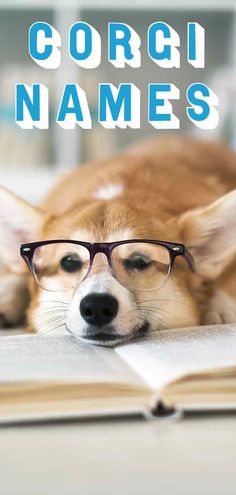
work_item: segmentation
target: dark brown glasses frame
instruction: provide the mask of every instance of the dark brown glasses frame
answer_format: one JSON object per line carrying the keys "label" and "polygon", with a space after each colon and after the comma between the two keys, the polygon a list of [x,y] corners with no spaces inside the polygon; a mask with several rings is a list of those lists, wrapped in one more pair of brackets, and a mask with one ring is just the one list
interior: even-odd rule
{"label": "dark brown glasses frame", "polygon": [[168,275],[169,276],[172,271],[176,257],[181,256],[185,259],[191,271],[195,271],[194,259],[191,254],[185,246],[186,245],[171,242],[155,240],[139,239],[126,240],[114,242],[95,243],[91,243],[73,240],[58,239],[56,240],[48,240],[28,243],[26,244],[21,244],[20,253],[34,277],[36,277],[33,262],[34,253],[37,248],[50,244],[60,244],[65,243],[85,247],[89,251],[90,257],[89,267],[86,276],[87,276],[92,266],[94,258],[98,253],[103,253],[106,257],[110,268],[114,277],[116,278],[112,262],[112,253],[113,249],[121,245],[134,243],[146,243],[164,247],[169,251],[170,261],[170,265]]}

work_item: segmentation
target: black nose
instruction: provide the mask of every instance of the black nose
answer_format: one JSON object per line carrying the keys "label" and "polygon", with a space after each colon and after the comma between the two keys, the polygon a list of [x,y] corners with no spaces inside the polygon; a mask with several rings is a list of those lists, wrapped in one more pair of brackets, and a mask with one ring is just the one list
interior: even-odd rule
{"label": "black nose", "polygon": [[86,296],[82,300],[80,304],[80,311],[81,315],[85,321],[89,324],[97,327],[101,327],[106,325],[110,323],[114,319],[117,314],[118,310],[118,302],[115,298],[108,294],[98,294],[94,293]]}

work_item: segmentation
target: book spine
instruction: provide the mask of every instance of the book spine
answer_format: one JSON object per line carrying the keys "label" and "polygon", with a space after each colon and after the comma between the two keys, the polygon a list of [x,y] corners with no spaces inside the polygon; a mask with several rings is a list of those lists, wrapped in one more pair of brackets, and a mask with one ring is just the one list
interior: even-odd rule
{"label": "book spine", "polygon": [[147,412],[146,417],[149,419],[159,418],[168,419],[168,418],[173,419],[181,419],[183,416],[183,411],[174,407],[169,407],[164,404],[161,400],[158,400],[156,404],[151,410]]}

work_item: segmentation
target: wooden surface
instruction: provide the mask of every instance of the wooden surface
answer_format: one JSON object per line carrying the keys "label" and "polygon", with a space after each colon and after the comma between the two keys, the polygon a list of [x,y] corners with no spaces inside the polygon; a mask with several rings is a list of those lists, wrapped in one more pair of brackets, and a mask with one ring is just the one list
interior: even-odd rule
{"label": "wooden surface", "polygon": [[215,418],[211,416],[191,418],[179,421],[157,419],[148,421],[140,419],[130,420],[89,421],[39,426],[4,427],[0,429],[0,491],[1,495],[133,495],[196,495],[236,495],[236,420],[235,416],[220,416]]}

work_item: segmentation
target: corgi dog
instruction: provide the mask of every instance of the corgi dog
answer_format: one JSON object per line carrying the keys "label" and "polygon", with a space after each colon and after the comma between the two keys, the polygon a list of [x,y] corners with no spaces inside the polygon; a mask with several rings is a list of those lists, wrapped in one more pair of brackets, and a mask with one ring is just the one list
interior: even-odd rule
{"label": "corgi dog", "polygon": [[[145,142],[109,159],[84,165],[63,177],[38,209],[4,188],[0,188],[0,228],[1,236],[0,255],[2,264],[0,290],[0,312],[2,325],[17,325],[27,313],[28,331],[46,331],[64,326],[77,337],[85,342],[108,346],[121,343],[145,332],[153,332],[165,328],[236,322],[236,162],[234,153],[222,144],[196,140],[174,135]],[[32,271],[34,278],[30,274],[24,259]],[[22,243],[21,253],[24,261],[18,253]]]}

